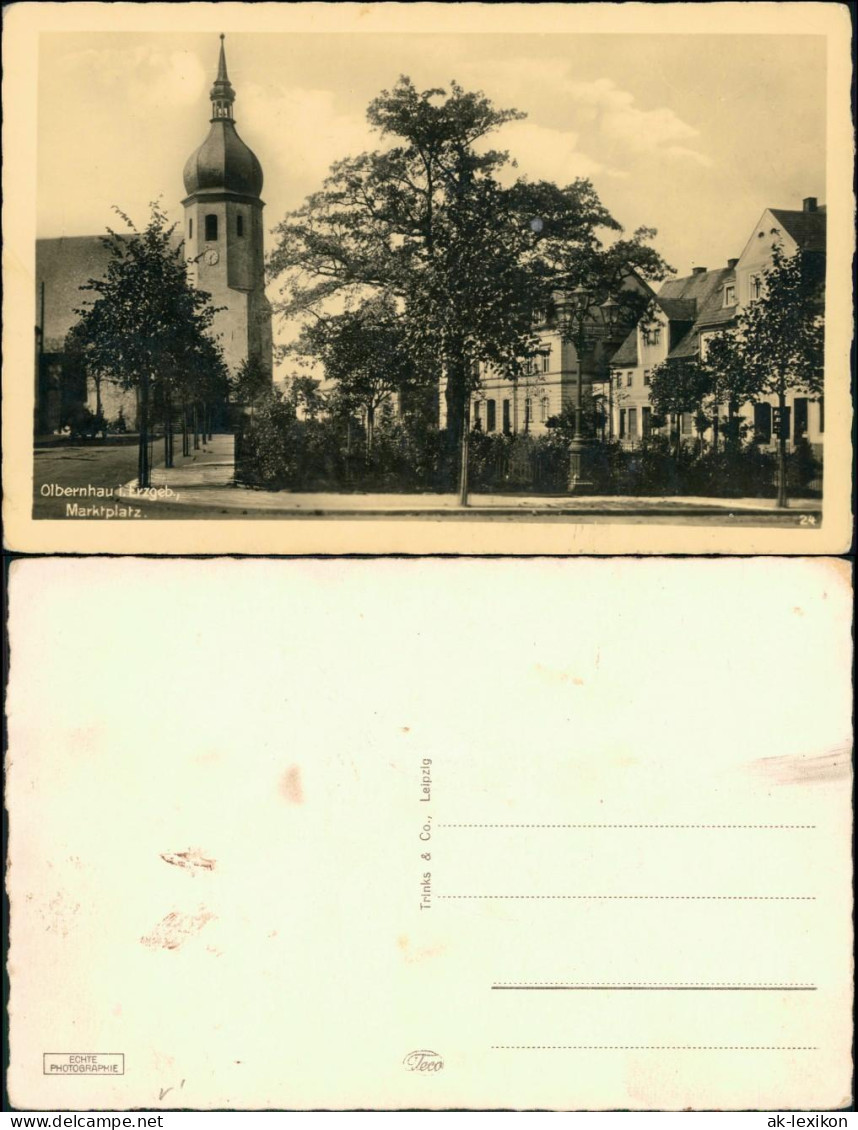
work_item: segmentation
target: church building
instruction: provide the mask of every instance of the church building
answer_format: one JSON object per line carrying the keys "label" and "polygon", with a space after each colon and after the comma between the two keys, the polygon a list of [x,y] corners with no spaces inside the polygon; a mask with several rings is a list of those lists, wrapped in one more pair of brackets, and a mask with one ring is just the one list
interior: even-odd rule
{"label": "church building", "polygon": [[184,170],[185,245],[192,263],[192,280],[198,288],[209,293],[214,307],[224,307],[216,316],[214,324],[229,370],[234,373],[248,357],[256,357],[270,373],[272,369],[271,309],[264,290],[263,203],[261,197],[263,174],[259,160],[238,135],[233,117],[235,95],[227,74],[224,44],[222,35],[218,71],[210,96],[213,108],[208,137],[186,162]]}
{"label": "church building", "polygon": [[[259,160],[238,134],[232,112],[236,96],[228,77],[224,44],[222,35],[217,74],[210,92],[211,113],[209,134],[184,166],[184,230],[175,234],[183,241],[192,284],[210,294],[212,305],[219,308],[212,329],[223,351],[228,369],[234,374],[246,359],[254,356],[270,374],[273,370],[271,309],[264,290],[262,170]],[[87,304],[92,295],[81,288],[105,272],[110,256],[99,234],[36,240],[36,281],[35,434],[45,435],[62,430],[84,405],[93,413],[101,411],[111,425],[121,416],[130,429],[136,427],[136,396],[104,381],[98,383],[73,369],[65,353],[66,335],[79,318],[75,311]]]}

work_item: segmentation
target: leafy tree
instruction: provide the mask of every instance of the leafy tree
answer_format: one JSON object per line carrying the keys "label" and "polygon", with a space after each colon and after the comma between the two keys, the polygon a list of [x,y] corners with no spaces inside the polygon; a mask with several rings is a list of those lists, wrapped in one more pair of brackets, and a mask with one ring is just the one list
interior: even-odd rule
{"label": "leafy tree", "polygon": [[253,406],[270,392],[272,387],[272,376],[269,368],[263,362],[258,354],[251,354],[242,363],[230,380],[230,390],[233,401],[239,405],[248,406]]}
{"label": "leafy tree", "polygon": [[165,211],[155,202],[148,224],[140,233],[127,215],[115,208],[129,230],[121,236],[110,228],[103,241],[111,255],[104,277],[90,280],[83,289],[94,292],[93,303],[79,310],[78,334],[86,343],[87,358],[94,371],[137,393],[139,424],[138,481],[142,487],[150,484],[149,444],[154,410],[159,403],[169,417],[169,408],[176,391],[186,379],[189,357],[207,363],[194,373],[195,378],[209,377],[218,352],[207,335],[215,314],[207,293],[196,290],[189,281],[181,245],[174,245]]}
{"label": "leafy tree", "polygon": [[322,382],[307,375],[293,375],[289,385],[289,400],[294,410],[301,409],[305,419],[314,420],[328,407],[328,398],[320,392]]}
{"label": "leafy tree", "polygon": [[609,283],[630,260],[655,277],[664,265],[644,243],[651,233],[644,229],[605,252],[596,230],[620,231],[587,179],[562,188],[547,182],[502,185],[498,176],[509,162],[508,153],[485,147],[485,139],[506,123],[525,116],[514,109],[498,109],[480,92],[468,92],[454,82],[449,89],[418,90],[406,76],[391,89],[383,91],[368,107],[368,121],[392,146],[337,162],[322,187],[281,222],[269,270],[282,281],[280,312],[288,317],[319,311],[334,297],[347,304],[381,293],[399,298],[405,344],[418,368],[426,366],[446,378],[447,431],[453,448],[458,444],[478,364],[488,365],[510,378],[522,377],[524,360],[535,351],[534,312],[544,308],[553,287],[597,278],[607,298]]}
{"label": "leafy tree", "polygon": [[[771,267],[763,271],[764,281],[762,296],[750,304],[739,316],[737,334],[742,363],[748,376],[749,387],[758,395],[777,397],[780,420],[784,420],[787,393],[802,393],[812,396],[822,396],[824,381],[824,259],[822,255],[797,252],[787,257],[780,245],[774,245]],[[781,426],[778,437],[778,505],[786,506],[786,428]]]}
{"label": "leafy tree", "polygon": [[727,405],[726,441],[732,452],[737,449],[741,441],[739,409],[752,398],[756,392],[753,375],[745,364],[739,338],[735,329],[721,330],[707,340],[705,366],[709,373],[714,433],[714,447],[718,446],[720,409],[723,404]]}
{"label": "leafy tree", "polygon": [[416,385],[415,367],[410,352],[404,323],[398,316],[395,304],[389,296],[383,295],[365,301],[358,309],[320,320],[305,330],[299,348],[321,360],[324,365],[326,377],[336,383],[339,406],[346,410],[362,409],[366,414],[366,437],[368,453],[372,449],[376,412],[393,395]]}
{"label": "leafy tree", "polygon": [[681,445],[681,418],[684,413],[700,413],[703,403],[712,391],[712,377],[708,366],[696,358],[669,358],[653,368],[651,373],[650,400],[655,414],[667,420],[673,415],[677,416],[676,439],[676,453]]}

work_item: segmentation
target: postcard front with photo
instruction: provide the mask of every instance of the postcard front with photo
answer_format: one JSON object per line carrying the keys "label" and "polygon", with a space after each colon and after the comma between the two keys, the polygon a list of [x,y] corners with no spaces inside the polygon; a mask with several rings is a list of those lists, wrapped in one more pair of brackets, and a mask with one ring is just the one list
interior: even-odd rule
{"label": "postcard front with photo", "polygon": [[20,161],[5,173],[14,252],[7,266],[9,343],[15,358],[4,383],[13,453],[5,469],[11,548],[120,551],[369,552],[840,552],[848,543],[850,499],[849,310],[852,227],[851,166],[838,160],[838,130],[849,129],[849,28],[839,9],[791,4],[765,14],[728,5],[657,6],[632,16],[609,5],[506,7],[489,18],[476,6],[386,6],[359,18],[355,9],[225,7],[190,18],[190,5],[151,5],[132,16],[108,5],[20,6],[9,22],[6,81],[7,140],[20,144]]}

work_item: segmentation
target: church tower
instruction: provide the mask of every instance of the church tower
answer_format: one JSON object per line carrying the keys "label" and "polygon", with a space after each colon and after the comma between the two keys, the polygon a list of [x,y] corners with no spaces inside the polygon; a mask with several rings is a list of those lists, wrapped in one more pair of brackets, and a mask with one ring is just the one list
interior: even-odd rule
{"label": "church tower", "polygon": [[221,37],[218,72],[210,93],[212,112],[208,137],[186,162],[184,176],[185,239],[196,287],[211,294],[212,306],[225,308],[215,315],[213,330],[218,336],[229,371],[234,373],[248,357],[257,356],[268,371],[272,371],[271,309],[264,291],[262,169],[259,160],[238,135],[233,118],[234,91],[227,74],[223,34]]}

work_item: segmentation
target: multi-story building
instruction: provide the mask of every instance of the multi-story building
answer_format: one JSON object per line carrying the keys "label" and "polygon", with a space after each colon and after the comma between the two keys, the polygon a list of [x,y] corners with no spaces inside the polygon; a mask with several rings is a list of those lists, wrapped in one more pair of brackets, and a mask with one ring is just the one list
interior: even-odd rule
{"label": "multi-story building", "polygon": [[[633,446],[649,435],[653,417],[649,391],[649,376],[654,366],[668,359],[705,359],[707,343],[715,333],[734,326],[739,312],[762,295],[765,270],[771,265],[773,248],[780,245],[787,257],[797,254],[825,256],[826,214],[814,198],[806,198],[801,211],[766,208],[750,236],[740,257],[728,260],[726,267],[711,271],[697,266],[689,276],[664,282],[657,295],[652,309],[630,333],[611,359],[613,414],[613,433],[626,445]],[[789,393],[783,427],[790,445],[803,436],[820,454],[824,428],[824,400]],[[763,447],[775,447],[777,440],[772,423],[776,397],[765,397],[743,407],[740,414],[753,426],[754,439]],[[696,433],[692,412],[668,423],[690,440]],[[703,433],[703,439],[711,439],[711,431]]]}
{"label": "multi-story building", "polygon": [[[521,434],[542,435],[566,407],[577,403],[580,381],[582,404],[589,408],[594,397],[600,398],[609,359],[628,328],[628,324],[607,325],[601,306],[593,305],[584,317],[581,336],[576,333],[574,299],[570,292],[558,290],[553,292],[550,304],[541,314],[535,327],[538,343],[534,356],[527,361],[524,374],[513,381],[487,366],[481,366],[478,375],[478,386],[471,403],[471,424],[488,433]],[[653,295],[647,283],[631,271],[623,283],[623,288],[647,299]],[[440,392],[440,426],[446,426],[446,406],[443,380]],[[576,338],[583,343],[580,358]]]}

